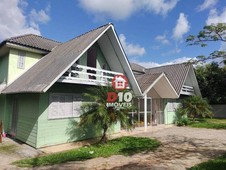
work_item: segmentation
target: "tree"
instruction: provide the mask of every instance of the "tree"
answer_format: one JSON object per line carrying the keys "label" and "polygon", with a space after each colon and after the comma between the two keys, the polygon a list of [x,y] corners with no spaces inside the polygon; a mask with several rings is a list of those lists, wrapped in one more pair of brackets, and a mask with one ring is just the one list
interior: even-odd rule
{"label": "tree", "polygon": [[131,124],[128,113],[133,108],[131,107],[120,107],[122,108],[107,107],[107,96],[108,92],[116,92],[116,91],[113,87],[109,86],[95,86],[97,87],[92,87],[88,90],[89,91],[83,95],[91,101],[91,102],[84,103],[81,107],[83,113],[80,117],[80,121],[79,126],[82,127],[92,124],[93,125],[97,128],[101,128],[102,130],[102,136],[100,140],[101,143],[105,143],[107,140],[107,132],[110,127],[119,122],[121,122],[120,123],[122,127],[126,127],[127,129],[131,129]]}
{"label": "tree", "polygon": [[198,117],[212,117],[213,115],[211,106],[210,106],[206,100],[199,96],[189,96],[189,97],[182,100],[180,111],[181,115],[187,115],[192,118],[193,118],[193,120]]}
{"label": "tree", "polygon": [[[217,23],[219,24],[215,24],[204,26],[202,30],[196,36],[194,35],[189,35],[186,40],[186,41],[188,44],[189,45],[199,45],[202,47],[208,46],[207,45],[207,43],[210,42],[215,42],[219,41],[222,42],[226,42],[226,23]],[[196,60],[192,60],[191,62],[198,62],[216,58],[223,57],[224,61],[225,64],[226,60],[226,51],[221,51],[217,50],[213,52],[208,56],[198,56]]]}
{"label": "tree", "polygon": [[201,93],[204,98],[207,98],[209,103],[212,104],[226,104],[226,93],[225,89],[226,81],[226,66],[224,67],[220,67],[218,63],[212,62],[212,63],[204,65],[205,66],[197,66],[195,70],[197,79],[200,89]]}

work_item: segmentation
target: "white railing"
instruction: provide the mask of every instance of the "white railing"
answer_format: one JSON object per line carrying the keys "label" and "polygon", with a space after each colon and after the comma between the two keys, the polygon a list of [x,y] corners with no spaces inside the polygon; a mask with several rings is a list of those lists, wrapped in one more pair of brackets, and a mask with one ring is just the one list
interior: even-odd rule
{"label": "white railing", "polygon": [[191,86],[183,85],[182,89],[181,94],[188,95],[194,95],[194,88]]}
{"label": "white railing", "polygon": [[76,64],[74,64],[58,81],[58,82],[71,83],[85,84],[96,85],[105,85],[111,83],[112,80],[115,75],[123,75],[122,73],[106,70],[94,68]]}

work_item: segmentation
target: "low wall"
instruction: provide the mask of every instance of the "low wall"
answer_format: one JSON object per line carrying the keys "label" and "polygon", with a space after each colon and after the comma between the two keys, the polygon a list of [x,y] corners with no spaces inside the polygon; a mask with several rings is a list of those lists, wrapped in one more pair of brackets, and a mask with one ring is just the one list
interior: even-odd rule
{"label": "low wall", "polygon": [[214,117],[219,118],[226,118],[226,105],[211,105],[213,109]]}

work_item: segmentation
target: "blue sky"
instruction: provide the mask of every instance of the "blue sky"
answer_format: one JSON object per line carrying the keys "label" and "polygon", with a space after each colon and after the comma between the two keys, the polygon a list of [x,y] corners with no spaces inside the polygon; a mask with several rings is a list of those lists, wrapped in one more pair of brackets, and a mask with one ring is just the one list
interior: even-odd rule
{"label": "blue sky", "polygon": [[14,36],[30,33],[38,34],[48,38],[63,42],[73,38],[85,32],[110,22],[114,24],[115,28],[130,61],[138,63],[144,66],[149,67],[185,61],[200,55],[207,55],[215,50],[226,49],[226,45],[222,43],[210,43],[208,47],[202,48],[198,46],[187,46],[185,42],[186,37],[191,34],[196,34],[202,29],[204,25],[220,22],[226,22],[226,0],[64,0],[0,0],[0,40]]}

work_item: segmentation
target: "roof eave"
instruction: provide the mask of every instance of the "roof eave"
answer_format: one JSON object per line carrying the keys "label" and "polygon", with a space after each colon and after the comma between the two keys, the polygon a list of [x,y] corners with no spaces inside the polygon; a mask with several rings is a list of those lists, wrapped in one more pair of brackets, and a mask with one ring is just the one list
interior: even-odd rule
{"label": "roof eave", "polygon": [[6,42],[6,46],[10,48],[14,48],[15,49],[27,51],[40,54],[44,55],[50,52],[50,51],[38,49],[37,48],[29,47],[23,45],[15,44],[17,43]]}

